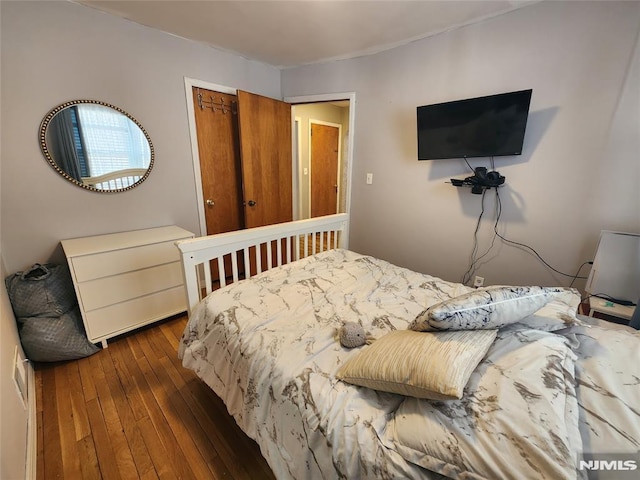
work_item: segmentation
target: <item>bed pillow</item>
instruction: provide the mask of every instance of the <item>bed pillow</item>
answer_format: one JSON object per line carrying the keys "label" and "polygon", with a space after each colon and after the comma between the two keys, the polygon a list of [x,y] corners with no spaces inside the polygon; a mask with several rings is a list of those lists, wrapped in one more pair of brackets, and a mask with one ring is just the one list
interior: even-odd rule
{"label": "bed pillow", "polygon": [[527,287],[500,286],[479,289],[431,306],[419,314],[409,327],[410,330],[425,331],[496,329],[508,324],[518,322],[542,308],[564,289],[560,288],[532,286]]}
{"label": "bed pillow", "polygon": [[575,326],[581,326],[586,324],[579,319],[577,314],[580,301],[580,293],[575,288],[563,288],[559,292],[550,302],[533,314],[526,317],[507,327],[513,329],[518,329],[529,328],[552,332]]}
{"label": "bed pillow", "polygon": [[464,388],[472,372],[480,362],[496,337],[496,331],[488,330],[477,331],[429,333],[406,330],[396,330],[385,335],[347,360],[337,373],[337,377],[345,382],[378,390],[414,397],[440,400],[457,399],[462,397]]}

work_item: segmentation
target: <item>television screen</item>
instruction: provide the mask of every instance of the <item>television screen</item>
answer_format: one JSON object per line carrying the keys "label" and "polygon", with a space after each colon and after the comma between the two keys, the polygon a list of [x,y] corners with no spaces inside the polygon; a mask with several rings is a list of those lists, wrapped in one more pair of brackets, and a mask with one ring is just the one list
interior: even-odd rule
{"label": "television screen", "polygon": [[520,91],[417,107],[418,160],[428,160],[455,158],[521,155],[532,91],[532,89]]}

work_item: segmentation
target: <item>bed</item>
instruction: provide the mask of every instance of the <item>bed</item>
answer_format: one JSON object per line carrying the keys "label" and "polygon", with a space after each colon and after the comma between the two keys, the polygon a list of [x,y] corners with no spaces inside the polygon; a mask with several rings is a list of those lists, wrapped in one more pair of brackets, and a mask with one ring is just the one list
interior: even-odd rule
{"label": "bed", "polygon": [[[243,431],[257,442],[277,479],[349,478],[409,479],[586,478],[607,461],[606,470],[631,470],[638,465],[640,443],[640,337],[635,330],[576,315],[580,295],[573,289],[502,287],[476,290],[348,250],[348,215],[340,214],[179,242],[190,316],[178,349],[184,366],[194,371],[222,400]],[[341,346],[340,335],[348,321],[363,327],[369,344],[354,349]]]}

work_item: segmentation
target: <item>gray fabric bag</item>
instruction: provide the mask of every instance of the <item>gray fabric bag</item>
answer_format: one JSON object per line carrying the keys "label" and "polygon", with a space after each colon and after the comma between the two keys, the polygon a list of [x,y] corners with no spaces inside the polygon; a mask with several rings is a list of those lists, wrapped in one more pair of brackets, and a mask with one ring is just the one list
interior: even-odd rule
{"label": "gray fabric bag", "polygon": [[23,272],[18,272],[6,278],[5,282],[13,309],[16,317],[23,317],[46,316],[52,317],[59,316],[73,308],[77,301],[69,269],[66,265],[40,264],[34,264],[31,268]]}
{"label": "gray fabric bag", "polygon": [[26,355],[31,361],[42,362],[51,362],[72,360],[88,356],[101,349],[87,340],[79,309],[77,306],[59,317],[19,317],[18,322],[21,341]]}
{"label": "gray fabric bag", "polygon": [[101,349],[89,342],[86,335],[69,270],[66,265],[36,264],[24,272],[18,272],[6,278],[5,282],[9,296],[17,321],[20,338],[25,353],[30,360],[38,362],[51,362],[78,359],[95,353]]}

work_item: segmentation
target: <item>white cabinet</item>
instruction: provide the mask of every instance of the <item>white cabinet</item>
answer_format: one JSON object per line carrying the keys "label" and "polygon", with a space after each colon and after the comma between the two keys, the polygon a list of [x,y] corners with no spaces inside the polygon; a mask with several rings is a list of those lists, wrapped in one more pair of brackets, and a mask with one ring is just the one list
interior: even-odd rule
{"label": "white cabinet", "polygon": [[186,311],[187,307],[179,251],[174,242],[192,237],[194,234],[176,226],[169,226],[149,229],[64,240],[61,243],[67,258],[87,335],[92,343],[101,342],[105,348],[107,339],[164,318]]}

